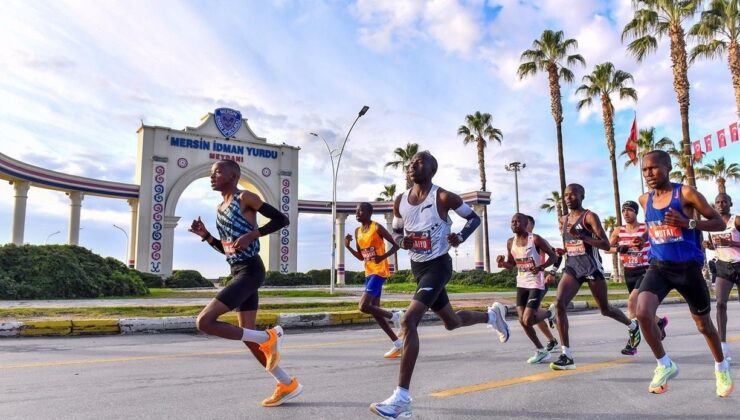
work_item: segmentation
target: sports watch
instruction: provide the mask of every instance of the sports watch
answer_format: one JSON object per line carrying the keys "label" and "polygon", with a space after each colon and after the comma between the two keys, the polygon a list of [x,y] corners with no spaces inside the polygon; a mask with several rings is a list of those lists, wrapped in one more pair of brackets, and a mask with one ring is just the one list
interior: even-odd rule
{"label": "sports watch", "polygon": [[696,228],[697,222],[695,219],[689,219],[688,222],[688,229],[692,230]]}

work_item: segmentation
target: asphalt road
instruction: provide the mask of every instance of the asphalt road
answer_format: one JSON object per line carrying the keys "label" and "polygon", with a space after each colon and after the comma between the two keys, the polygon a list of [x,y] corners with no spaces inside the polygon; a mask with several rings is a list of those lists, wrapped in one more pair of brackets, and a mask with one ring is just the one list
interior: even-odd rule
{"label": "asphalt road", "polygon": [[[302,395],[282,407],[262,408],[259,403],[272,392],[274,382],[243,349],[239,343],[196,335],[153,335],[59,338],[0,339],[0,418],[5,419],[298,419],[374,419],[368,409],[369,403],[387,398],[395,387],[399,362],[382,358],[390,343],[378,328],[287,331],[282,367],[298,377],[305,387]],[[522,418],[657,418],[662,419],[737,418],[740,411],[740,390],[727,399],[716,398],[712,358],[702,337],[698,334],[685,305],[668,305],[659,312],[670,317],[665,347],[680,367],[679,377],[671,381],[667,394],[651,395],[646,390],[656,363],[644,342],[635,358],[619,354],[627,338],[625,327],[594,312],[571,314],[571,338],[577,370],[565,374],[552,372],[544,365],[527,365],[525,361],[534,350],[518,325],[511,322],[512,339],[500,345],[493,331],[478,325],[447,333],[440,324],[421,327],[422,348],[412,386],[414,418],[425,419]],[[736,359],[740,363],[740,303],[731,302],[728,332]]]}

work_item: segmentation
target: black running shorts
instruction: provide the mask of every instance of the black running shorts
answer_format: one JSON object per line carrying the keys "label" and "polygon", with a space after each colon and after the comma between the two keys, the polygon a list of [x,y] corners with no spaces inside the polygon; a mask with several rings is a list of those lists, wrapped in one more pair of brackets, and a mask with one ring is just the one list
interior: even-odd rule
{"label": "black running shorts", "polygon": [[417,289],[413,299],[422,303],[436,312],[442,309],[450,302],[445,287],[451,278],[452,272],[452,260],[448,253],[429,261],[421,262],[417,262],[411,261],[411,270],[417,283]]}
{"label": "black running shorts", "polygon": [[563,268],[563,273],[568,275],[577,280],[581,285],[585,282],[601,281],[605,280],[603,272],[598,270],[594,271],[592,275],[578,277],[574,269],[567,266]]}
{"label": "black running shorts", "polygon": [[716,263],[717,276],[729,281],[740,286],[740,262],[732,263],[718,260]]}
{"label": "black running shorts", "polygon": [[540,305],[542,300],[547,292],[547,289],[539,289],[533,288],[533,289],[517,287],[516,306],[521,307],[531,308],[537,310]]}
{"label": "black running shorts", "polygon": [[223,303],[232,310],[238,308],[238,312],[257,310],[259,301],[258,290],[263,284],[265,277],[265,267],[259,255],[256,255],[246,260],[235,263],[231,266],[231,273],[233,277],[230,283],[217,294],[216,299]]}
{"label": "black running shorts", "polygon": [[640,290],[639,289],[643,279],[647,271],[647,267],[641,267],[637,268],[624,268],[625,278],[625,282],[629,293],[636,289]]}
{"label": "black running shorts", "polygon": [[654,260],[647,271],[639,288],[640,293],[647,291],[656,295],[661,303],[671,290],[675,289],[686,301],[692,314],[697,315],[709,314],[711,307],[709,290],[701,272],[702,266],[695,262],[671,262]]}

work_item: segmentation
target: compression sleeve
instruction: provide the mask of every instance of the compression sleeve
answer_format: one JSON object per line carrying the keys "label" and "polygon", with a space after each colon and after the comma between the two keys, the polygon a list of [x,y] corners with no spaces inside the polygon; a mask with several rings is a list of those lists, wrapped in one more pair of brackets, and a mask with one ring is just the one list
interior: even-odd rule
{"label": "compression sleeve", "polygon": [[464,203],[454,210],[460,217],[467,219],[470,214],[473,213],[473,209],[468,205]]}
{"label": "compression sleeve", "polygon": [[[467,222],[459,234],[463,237],[463,241],[467,239],[475,230],[481,223],[480,217],[471,209],[470,213],[466,216]],[[468,205],[463,204],[464,207]],[[470,209],[469,205],[467,209]],[[460,209],[456,209],[456,211]]]}
{"label": "compression sleeve", "polygon": [[257,211],[264,216],[270,219],[270,221],[258,229],[260,236],[265,236],[275,232],[284,227],[289,225],[289,218],[274,207],[267,203],[263,203]]}
{"label": "compression sleeve", "polygon": [[223,245],[220,240],[216,239],[216,238],[209,234],[209,237],[207,241],[210,246],[215,250],[221,253],[221,254],[225,254],[224,250]]}

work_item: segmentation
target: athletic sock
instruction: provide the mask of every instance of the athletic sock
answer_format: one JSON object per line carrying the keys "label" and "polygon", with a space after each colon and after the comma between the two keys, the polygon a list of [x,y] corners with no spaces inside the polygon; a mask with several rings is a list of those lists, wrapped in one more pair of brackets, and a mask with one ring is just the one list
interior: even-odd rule
{"label": "athletic sock", "polygon": [[669,358],[667,354],[662,357],[663,358],[657,359],[658,366],[669,367],[672,363],[671,359]]}
{"label": "athletic sock", "polygon": [[397,348],[401,348],[403,345],[403,341],[401,339],[397,339],[397,340],[393,342],[394,347]]}
{"label": "athletic sock", "polygon": [[727,360],[725,359],[721,362],[715,362],[715,370],[722,372],[727,371],[729,368],[729,364]]}
{"label": "athletic sock", "polygon": [[637,321],[634,319],[632,319],[631,322],[628,327],[630,331],[635,331],[638,327]]}
{"label": "athletic sock", "polygon": [[394,393],[396,397],[404,401],[409,401],[410,397],[410,394],[408,389],[398,386],[395,391]]}
{"label": "athletic sock", "polygon": [[270,338],[267,332],[258,330],[254,330],[243,328],[243,335],[241,341],[250,342],[261,344],[265,342]]}
{"label": "athletic sock", "polygon": [[567,357],[572,358],[572,356],[570,348],[566,346],[561,346],[562,350],[562,353],[566,355]]}
{"label": "athletic sock", "polygon": [[728,354],[729,350],[728,343],[726,342],[721,342],[721,348],[724,355]]}
{"label": "athletic sock", "polygon": [[292,381],[290,377],[283,369],[279,367],[275,367],[272,371],[269,372],[275,379],[278,383],[280,383],[284,385],[289,385]]}

